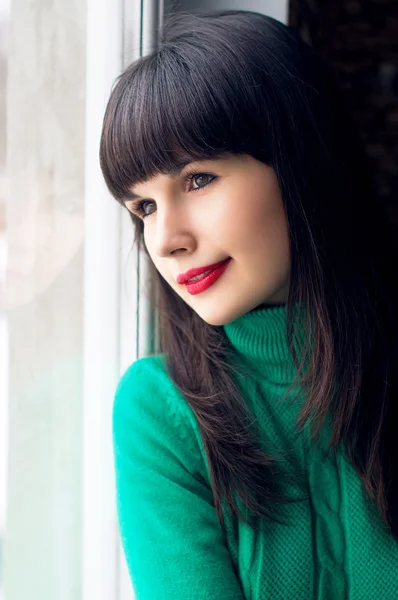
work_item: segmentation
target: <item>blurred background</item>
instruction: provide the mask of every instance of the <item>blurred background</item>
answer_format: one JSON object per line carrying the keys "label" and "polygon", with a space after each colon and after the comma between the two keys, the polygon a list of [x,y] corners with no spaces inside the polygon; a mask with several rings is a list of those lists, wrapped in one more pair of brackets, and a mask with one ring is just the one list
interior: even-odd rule
{"label": "blurred background", "polygon": [[[0,0],[0,287],[3,291],[5,287],[5,275],[7,260],[6,225],[6,217],[5,213],[6,203],[6,171],[5,167],[6,141],[5,137],[6,125],[6,88],[8,45],[8,28],[10,4],[8,0]],[[0,306],[0,600],[4,600],[3,571],[3,551],[6,520],[6,493],[7,479],[6,474],[8,439],[8,365],[9,361],[8,354],[8,334],[5,308]]]}
{"label": "blurred background", "polygon": [[147,266],[133,248],[130,222],[105,190],[98,164],[98,143],[104,109],[113,82],[125,65],[153,48],[157,28],[170,11],[221,8],[241,8],[265,13],[298,28],[302,37],[335,67],[371,164],[380,210],[387,210],[391,227],[398,228],[398,5],[396,0],[268,0],[179,2],[143,0],[0,0],[0,600],[130,600],[134,598],[119,541],[115,510],[110,422],[113,396],[120,374],[137,358],[151,349],[154,342],[153,317],[149,301]]}

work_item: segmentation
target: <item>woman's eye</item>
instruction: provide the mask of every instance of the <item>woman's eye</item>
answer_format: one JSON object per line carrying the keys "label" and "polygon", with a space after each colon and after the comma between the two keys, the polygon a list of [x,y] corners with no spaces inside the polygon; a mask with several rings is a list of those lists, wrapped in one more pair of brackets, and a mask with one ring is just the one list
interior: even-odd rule
{"label": "woman's eye", "polygon": [[199,187],[195,187],[191,188],[191,191],[195,191],[203,188],[210,184],[215,178],[215,176],[214,176],[209,173],[191,173],[187,175],[186,179],[191,182],[195,181],[198,186]]}
{"label": "woman's eye", "polygon": [[155,204],[151,201],[144,200],[139,203],[138,208],[139,214],[144,218],[150,215],[152,213],[149,213],[145,212],[144,208],[146,204]]}
{"label": "woman's eye", "polygon": [[[186,174],[185,180],[191,183],[194,181],[197,187],[191,187],[189,191],[196,191],[202,189],[213,182],[216,178],[218,177],[209,173],[201,173],[194,172]],[[148,205],[155,205],[154,201],[147,200],[143,200],[133,204],[133,209],[137,212],[140,217],[144,219],[152,214],[154,210],[147,212],[146,207]]]}

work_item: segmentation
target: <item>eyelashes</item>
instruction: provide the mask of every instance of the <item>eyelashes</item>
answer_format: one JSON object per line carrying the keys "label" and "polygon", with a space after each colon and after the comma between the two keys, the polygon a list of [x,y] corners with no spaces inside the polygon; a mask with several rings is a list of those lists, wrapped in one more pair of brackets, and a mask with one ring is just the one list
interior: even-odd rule
{"label": "eyelashes", "polygon": [[[213,182],[218,177],[211,173],[207,173],[194,171],[190,171],[183,179],[191,184],[195,178],[204,177],[210,178],[210,181],[198,187],[192,188],[188,191],[198,191],[205,188]],[[148,204],[154,204],[154,201],[148,200],[138,200],[131,202],[131,210],[135,212],[138,216],[144,219],[152,214],[152,212],[146,213],[144,207]]]}

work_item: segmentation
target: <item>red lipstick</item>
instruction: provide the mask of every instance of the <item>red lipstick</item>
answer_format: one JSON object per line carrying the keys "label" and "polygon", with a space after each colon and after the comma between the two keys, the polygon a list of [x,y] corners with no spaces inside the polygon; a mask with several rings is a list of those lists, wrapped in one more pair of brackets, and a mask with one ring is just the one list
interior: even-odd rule
{"label": "red lipstick", "polygon": [[200,275],[206,272],[206,271],[210,271],[215,269],[222,265],[231,258],[227,258],[217,263],[201,267],[191,269],[184,273],[177,276],[177,283],[182,284],[187,283],[189,279]]}
{"label": "red lipstick", "polygon": [[[185,283],[186,289],[191,295],[195,295],[207,289],[220,278],[227,268],[231,259],[229,258],[212,265],[190,270],[185,274],[178,276],[177,281]],[[189,282],[188,279],[206,273],[203,277],[197,280]]]}

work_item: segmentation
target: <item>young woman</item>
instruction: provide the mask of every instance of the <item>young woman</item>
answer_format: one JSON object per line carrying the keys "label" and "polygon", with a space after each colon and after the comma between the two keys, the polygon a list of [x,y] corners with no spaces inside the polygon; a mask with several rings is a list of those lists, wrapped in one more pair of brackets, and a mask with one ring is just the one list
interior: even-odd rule
{"label": "young woman", "polygon": [[131,215],[138,244],[150,257],[159,298],[161,347],[158,355],[137,359],[121,378],[115,397],[113,423],[118,520],[127,563],[137,600],[322,600],[398,599],[398,513],[396,424],[397,384],[397,298],[393,247],[348,115],[324,66],[290,28],[264,15],[243,11],[219,11],[206,14],[172,16],[163,29],[158,50],[132,64],[119,78],[111,94],[104,119],[100,155],[104,177],[111,193]]}

